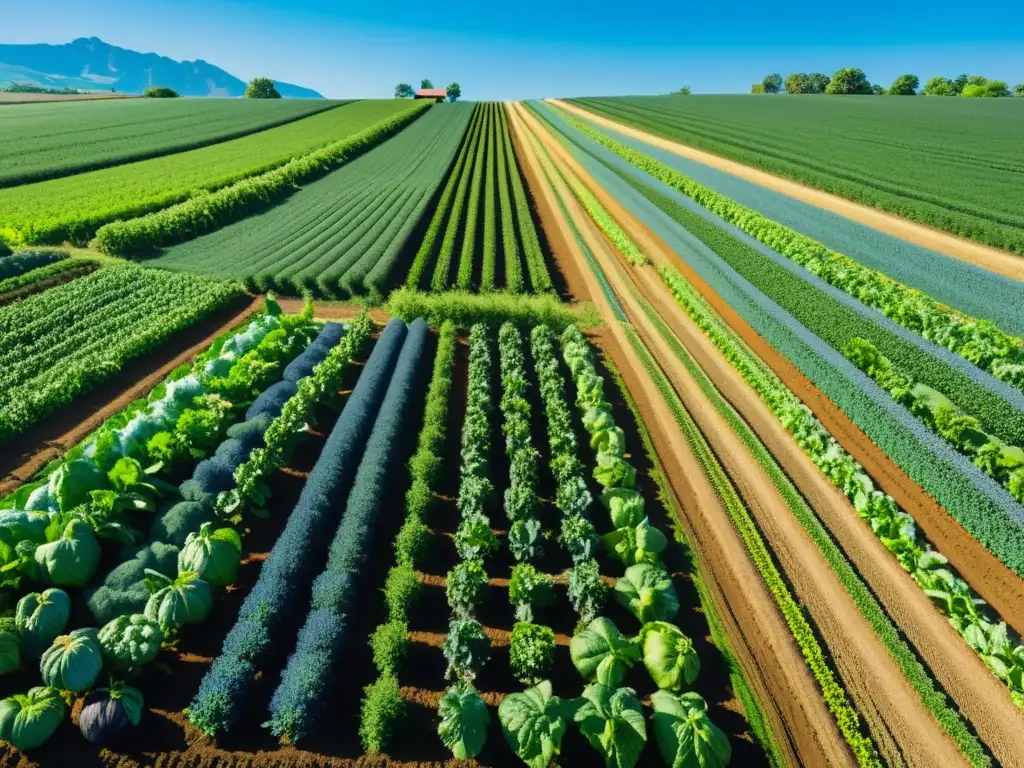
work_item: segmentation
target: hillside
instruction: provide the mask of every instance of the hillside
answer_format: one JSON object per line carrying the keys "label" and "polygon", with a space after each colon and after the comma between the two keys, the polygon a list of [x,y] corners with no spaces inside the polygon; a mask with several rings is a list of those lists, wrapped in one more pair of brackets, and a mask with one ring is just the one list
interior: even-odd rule
{"label": "hillside", "polygon": [[[0,44],[0,84],[11,82],[57,88],[69,87],[86,90],[113,89],[128,93],[140,93],[153,85],[168,86],[184,96],[238,97],[244,94],[246,83],[222,69],[201,59],[180,62],[154,53],[142,53],[109,44],[95,37],[76,39],[65,45],[35,44]],[[319,92],[296,85],[275,81],[279,91],[284,98],[323,98]]]}

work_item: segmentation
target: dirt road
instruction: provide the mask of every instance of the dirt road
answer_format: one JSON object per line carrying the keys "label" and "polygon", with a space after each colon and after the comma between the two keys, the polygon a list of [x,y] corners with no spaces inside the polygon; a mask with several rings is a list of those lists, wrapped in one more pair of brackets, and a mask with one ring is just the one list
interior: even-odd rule
{"label": "dirt road", "polygon": [[607,118],[558,99],[548,99],[547,102],[577,116],[583,117],[597,124],[772,190],[839,215],[885,233],[1019,281],[1024,281],[1024,257],[967,240],[899,217],[771,174],[716,155],[665,139]]}
{"label": "dirt road", "polygon": [[629,344],[565,220],[558,215],[554,192],[545,184],[539,161],[525,137],[522,113],[510,107],[510,121],[530,187],[538,204],[546,231],[556,233],[574,262],[571,281],[585,284],[588,296],[609,321],[607,349],[639,406],[659,454],[673,459],[663,463],[684,513],[682,521],[699,559],[705,582],[726,625],[735,651],[760,702],[785,758],[791,764],[824,765],[852,765],[853,759],[832,719],[788,629],[750,559],[719,498],[685,438]]}

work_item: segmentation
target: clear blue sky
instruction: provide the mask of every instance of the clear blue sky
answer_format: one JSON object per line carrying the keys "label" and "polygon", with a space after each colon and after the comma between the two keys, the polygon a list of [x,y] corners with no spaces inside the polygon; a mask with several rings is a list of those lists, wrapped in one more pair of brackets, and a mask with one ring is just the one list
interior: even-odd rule
{"label": "clear blue sky", "polygon": [[858,3],[787,0],[775,4],[739,1],[533,0],[505,4],[466,0],[357,0],[0,0],[0,42],[67,42],[76,37],[97,36],[113,44],[181,59],[205,59],[244,79],[260,74],[311,87],[331,97],[390,97],[394,84],[429,77],[439,87],[457,79],[468,99],[515,99],[554,96],[665,93],[688,83],[696,93],[745,92],[767,72],[832,71],[841,66],[861,66],[872,81],[888,86],[899,73],[914,72],[924,80],[936,74],[976,73],[1013,83],[1024,82],[1024,11],[1018,0],[997,0],[973,7],[944,0],[863,0]]}

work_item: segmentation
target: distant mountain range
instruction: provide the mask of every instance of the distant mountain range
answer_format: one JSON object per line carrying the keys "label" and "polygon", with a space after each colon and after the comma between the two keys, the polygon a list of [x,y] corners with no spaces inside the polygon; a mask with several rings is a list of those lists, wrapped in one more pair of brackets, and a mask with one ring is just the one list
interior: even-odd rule
{"label": "distant mountain range", "polygon": [[[95,37],[76,39],[64,45],[36,44],[0,44],[0,86],[15,83],[54,88],[71,88],[94,91],[115,89],[125,93],[141,93],[151,86],[167,86],[183,96],[235,97],[244,95],[246,83],[222,69],[202,60],[180,62],[154,53],[143,53],[111,45]],[[299,86],[275,81],[278,92],[285,98],[324,98],[319,92]]]}

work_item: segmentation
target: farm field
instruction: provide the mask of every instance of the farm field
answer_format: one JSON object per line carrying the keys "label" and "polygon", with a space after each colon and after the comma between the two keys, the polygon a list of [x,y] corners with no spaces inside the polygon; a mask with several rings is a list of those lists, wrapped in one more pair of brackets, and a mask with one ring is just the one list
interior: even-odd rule
{"label": "farm field", "polygon": [[239,139],[107,169],[142,168],[363,108],[367,123],[276,168],[101,226],[89,248],[17,246],[0,266],[0,438],[10,449],[0,461],[0,737],[19,764],[505,766],[989,766],[1018,764],[1024,744],[1024,347],[1014,279],[815,213],[583,117],[562,101],[444,103],[395,100],[347,104]]}
{"label": "farm field", "polygon": [[617,121],[748,164],[862,203],[999,248],[1024,254],[1024,220],[1020,216],[1023,198],[1019,179],[1024,167],[1016,149],[1020,139],[1019,126],[1024,106],[1011,100],[992,100],[978,106],[957,99],[836,99],[819,95],[754,98],[748,96],[630,97],[607,99],[576,99],[571,102]]}
{"label": "farm field", "polygon": [[8,187],[178,152],[237,138],[340,106],[347,102],[290,100],[270,101],[215,99],[131,99],[62,106],[51,104],[22,107],[4,114],[0,127],[0,187]]}
{"label": "farm field", "polygon": [[358,102],[238,139],[206,147],[62,178],[0,189],[0,238],[12,245],[24,243],[59,243],[67,239],[84,245],[105,222],[137,216],[187,199],[201,189],[216,189],[285,164],[290,160],[345,138],[409,110],[420,108],[399,102],[370,100]]}
{"label": "farm field", "polygon": [[451,166],[475,106],[470,103],[431,108],[428,113],[394,137],[359,158],[295,193],[283,204],[210,234],[167,249],[147,264],[178,271],[199,271],[219,277],[241,279],[254,290],[274,290],[295,296],[311,290],[322,297],[381,294],[390,280],[395,283],[400,258],[412,231]]}

